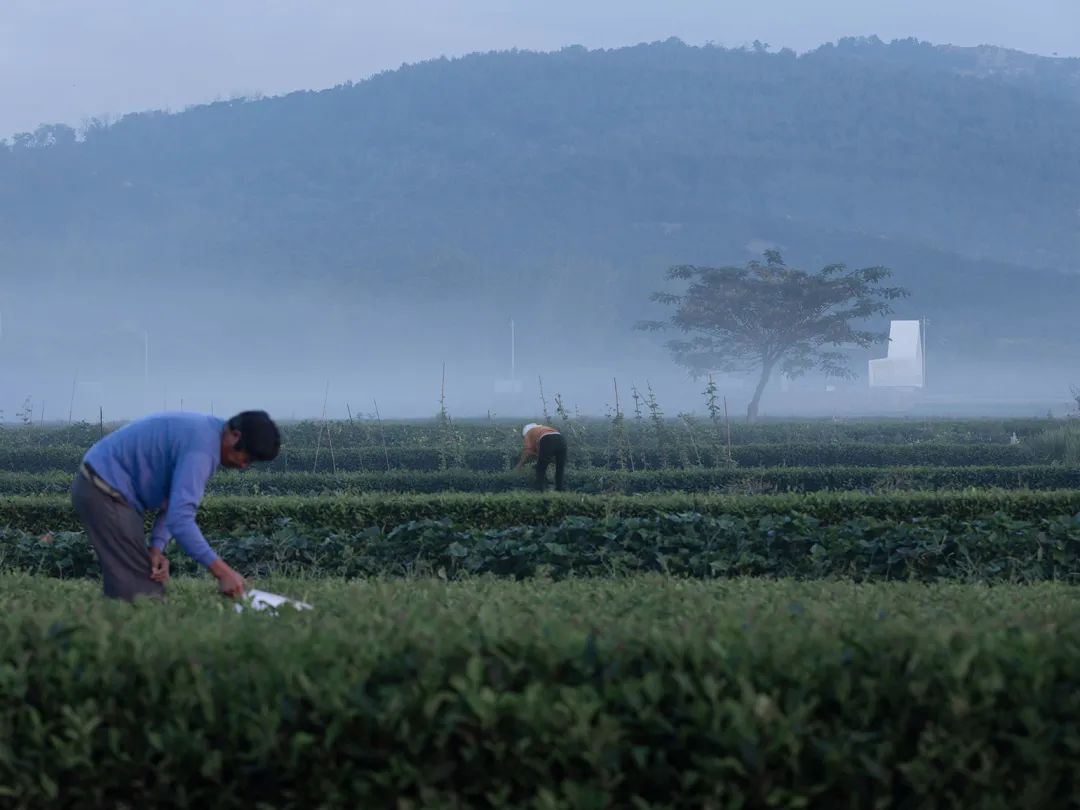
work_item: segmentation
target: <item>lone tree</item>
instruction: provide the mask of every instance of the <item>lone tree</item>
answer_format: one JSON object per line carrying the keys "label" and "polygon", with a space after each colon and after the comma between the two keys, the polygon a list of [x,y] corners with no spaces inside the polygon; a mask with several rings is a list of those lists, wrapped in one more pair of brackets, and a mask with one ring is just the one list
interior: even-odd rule
{"label": "lone tree", "polygon": [[754,259],[744,267],[700,267],[682,264],[669,269],[668,278],[691,282],[683,295],[657,292],[650,299],[676,308],[668,321],[642,321],[635,328],[647,330],[674,328],[692,337],[667,342],[676,361],[697,376],[710,370],[760,373],[758,383],[747,409],[748,422],[757,417],[761,396],[775,368],[795,378],[816,367],[832,377],[852,378],[844,353],[836,349],[847,346],[866,347],[888,340],[887,333],[863,331],[852,326],[855,321],[891,313],[890,301],[909,295],[906,289],[882,285],[892,272],[880,266],[848,271],[843,264],[832,264],[815,273],[788,267],[778,251],[765,251],[763,263]]}

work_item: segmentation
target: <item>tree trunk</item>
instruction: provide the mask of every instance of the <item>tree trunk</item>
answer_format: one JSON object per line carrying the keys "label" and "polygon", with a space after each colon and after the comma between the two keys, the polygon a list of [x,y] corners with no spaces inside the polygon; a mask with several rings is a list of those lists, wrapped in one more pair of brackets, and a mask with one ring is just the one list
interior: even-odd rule
{"label": "tree trunk", "polygon": [[770,378],[773,365],[770,363],[763,364],[761,375],[752,399],[749,404],[747,410],[747,422],[754,422],[758,415],[759,404],[764,390]]}

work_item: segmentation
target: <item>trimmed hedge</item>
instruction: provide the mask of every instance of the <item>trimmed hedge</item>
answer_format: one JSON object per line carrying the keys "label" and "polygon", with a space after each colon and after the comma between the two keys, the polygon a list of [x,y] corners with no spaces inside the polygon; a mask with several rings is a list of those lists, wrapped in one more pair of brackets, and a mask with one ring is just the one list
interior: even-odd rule
{"label": "trimmed hedge", "polygon": [[[466,529],[503,528],[522,525],[548,525],[573,517],[647,517],[662,514],[694,512],[709,515],[747,517],[805,515],[829,524],[863,516],[905,523],[916,518],[948,517],[963,520],[999,513],[1024,520],[1073,515],[1080,511],[1080,491],[1015,492],[985,491],[958,493],[893,493],[886,495],[865,495],[850,493],[816,493],[800,495],[727,496],[682,494],[593,496],[569,494],[499,494],[385,495],[306,497],[299,496],[207,497],[200,508],[198,520],[204,531],[227,534],[271,531],[284,523],[349,532],[373,526],[384,529],[418,520],[447,520]],[[80,524],[66,496],[9,497],[0,500],[0,526],[34,532],[78,529]]]}
{"label": "trimmed hedge", "polygon": [[[960,490],[969,488],[1035,490],[1080,489],[1080,468],[1044,465],[1012,467],[896,467],[890,468],[830,467],[758,469],[694,469],[627,472],[598,470],[575,470],[570,484],[573,491],[580,494],[673,492],[700,493],[722,492],[754,494],[835,491],[915,491]],[[252,470],[241,474],[223,471],[211,478],[206,491],[212,495],[328,495],[332,494],[464,492],[481,493],[521,492],[531,487],[531,473],[481,473],[459,470],[424,473],[407,471],[362,473],[260,472]],[[71,489],[72,475],[66,472],[30,473],[0,472],[0,496],[48,494],[66,494]]]}
{"label": "trimmed hedge", "polygon": [[[847,442],[831,444],[761,444],[735,446],[732,451],[733,460],[741,468],[806,467],[987,466],[1020,466],[1032,463],[1030,456],[1021,446],[935,443],[897,445]],[[333,456],[325,449],[319,451],[316,465],[316,449],[284,445],[276,461],[258,465],[261,470],[307,472],[336,470],[342,472],[387,472],[383,448],[377,447],[336,449]],[[19,472],[77,471],[85,450],[74,446],[50,446],[46,447],[0,447],[0,470]],[[482,472],[508,471],[516,461],[520,448],[514,445],[506,449],[462,449],[460,462],[446,462],[451,467]],[[434,447],[395,447],[388,451],[391,469],[434,472],[444,468],[444,453]],[[571,468],[620,468],[612,454],[603,449],[574,447],[571,443],[569,458]],[[632,448],[635,469],[660,469],[670,462],[669,454]],[[723,467],[725,462],[723,453],[702,447],[698,453],[704,467]]]}
{"label": "trimmed hedge", "polygon": [[[1001,515],[965,520],[947,516],[899,522],[877,518],[853,518],[827,524],[806,515],[718,516],[671,514],[652,517],[570,518],[552,526],[524,526],[487,530],[465,529],[446,521],[415,521],[386,530],[375,527],[350,533],[281,528],[269,535],[216,538],[211,544],[231,565],[248,574],[285,573],[342,577],[431,574],[452,578],[464,575],[491,574],[516,578],[590,576],[656,571],[698,578],[757,576],[805,578],[846,577],[869,581],[900,579],[1034,582],[1045,580],[1080,580],[1080,519],[1066,517],[1020,520]],[[61,577],[96,577],[100,573],[88,540],[79,532],[36,534],[0,530],[0,569]],[[171,556],[175,573],[198,573],[198,566],[174,546]]]}
{"label": "trimmed hedge", "polygon": [[1080,801],[1077,779],[1080,649],[1080,598],[1069,588],[864,587],[764,582],[696,583],[653,577],[605,583],[362,583],[268,582],[272,589],[311,601],[315,611],[270,616],[224,610],[203,583],[174,588],[169,604],[139,607],[104,603],[91,588],[6,579],[0,587],[0,673],[0,783],[7,808],[177,807],[211,810],[418,807],[743,807],[1069,807]]}
{"label": "trimmed hedge", "polygon": [[[733,444],[866,442],[888,444],[919,442],[937,442],[983,444],[1007,444],[1014,432],[1021,441],[1049,429],[1060,427],[1065,421],[1042,418],[983,418],[961,419],[942,418],[763,420],[750,425],[738,418],[729,424]],[[437,446],[448,437],[436,420],[384,421],[361,420],[279,421],[285,445],[313,447],[318,443],[327,448],[327,433],[337,448],[353,446]],[[100,437],[101,429],[97,423],[77,423],[70,425],[0,427],[0,447],[66,445],[88,447]],[[455,419],[452,426],[453,436],[473,447],[514,448],[520,443],[520,428],[525,421],[543,421],[531,415],[518,420]],[[583,418],[562,427],[580,438],[580,443],[603,448],[610,443],[612,432],[610,421],[600,418]],[[706,416],[691,418],[694,442],[707,445],[721,433],[726,442],[725,426],[717,430]],[[622,428],[637,445],[655,441],[655,431],[651,420],[643,424],[628,418]],[[667,437],[689,444],[690,428],[683,419],[665,419],[663,430]],[[106,424],[103,429],[108,433],[118,425]],[[555,416],[555,426],[562,424]]]}

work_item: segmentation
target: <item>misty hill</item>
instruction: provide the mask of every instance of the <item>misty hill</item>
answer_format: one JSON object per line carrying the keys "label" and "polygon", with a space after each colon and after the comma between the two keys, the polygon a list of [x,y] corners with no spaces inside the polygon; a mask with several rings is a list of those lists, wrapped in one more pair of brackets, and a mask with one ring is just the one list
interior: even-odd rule
{"label": "misty hill", "polygon": [[957,76],[997,80],[1016,87],[1073,101],[1080,99],[1080,58],[1048,58],[1006,48],[990,46],[962,47],[937,45],[912,39],[897,41],[887,45],[876,37],[843,39],[836,45],[828,44],[819,49],[819,55],[871,65],[888,65],[901,70],[950,73]]}
{"label": "misty hill", "polygon": [[[43,364],[74,333],[106,323],[156,329],[157,359],[196,374],[203,351],[227,338],[257,362],[341,363],[383,341],[419,353],[429,345],[502,369],[504,320],[514,314],[522,328],[523,355],[568,351],[600,367],[615,357],[638,357],[644,337],[627,334],[671,262],[739,263],[773,244],[793,263],[888,263],[915,293],[904,316],[931,315],[941,351],[956,359],[982,352],[1027,363],[1032,352],[1070,362],[1078,355],[1071,320],[1080,285],[1080,60],[1046,59],[998,49],[964,49],[857,38],[805,54],[687,46],[675,40],[608,51],[504,52],[426,62],[328,90],[205,105],[176,114],[143,113],[77,132],[62,126],[44,127],[0,150],[0,263],[11,303],[3,312],[5,337],[23,335],[22,355]],[[52,324],[53,341],[41,335],[42,318]]]}

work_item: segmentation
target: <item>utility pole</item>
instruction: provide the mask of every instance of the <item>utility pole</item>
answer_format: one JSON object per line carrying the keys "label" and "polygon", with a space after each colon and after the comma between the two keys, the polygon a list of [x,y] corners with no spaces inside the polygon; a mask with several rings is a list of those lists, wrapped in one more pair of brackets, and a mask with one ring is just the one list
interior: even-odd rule
{"label": "utility pole", "polygon": [[511,380],[516,379],[516,351],[515,324],[513,318],[510,319],[511,341]]}

